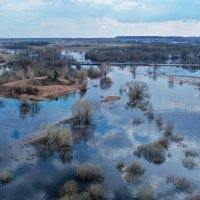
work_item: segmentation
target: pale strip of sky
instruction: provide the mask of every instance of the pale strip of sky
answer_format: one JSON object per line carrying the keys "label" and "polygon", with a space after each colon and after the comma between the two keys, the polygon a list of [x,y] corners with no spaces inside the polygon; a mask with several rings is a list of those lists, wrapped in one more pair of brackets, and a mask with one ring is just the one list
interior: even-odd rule
{"label": "pale strip of sky", "polygon": [[200,0],[165,0],[161,1],[155,0],[0,0],[0,21],[1,25],[0,32],[0,37],[113,37],[119,35],[172,35],[195,36],[200,36],[200,16],[199,12],[200,4]]}

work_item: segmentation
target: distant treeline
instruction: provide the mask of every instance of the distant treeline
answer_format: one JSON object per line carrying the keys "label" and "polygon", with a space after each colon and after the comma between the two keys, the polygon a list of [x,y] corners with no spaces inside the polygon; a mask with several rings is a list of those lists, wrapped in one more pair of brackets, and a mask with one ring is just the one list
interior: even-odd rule
{"label": "distant treeline", "polygon": [[50,42],[44,41],[21,41],[23,42],[18,42],[14,43],[16,42],[5,43],[3,44],[4,48],[9,49],[26,49],[30,46],[45,46],[49,44],[50,44]]}
{"label": "distant treeline", "polygon": [[172,62],[198,64],[200,63],[200,46],[198,45],[180,44],[135,44],[131,46],[113,47],[94,49],[87,52],[86,53],[86,58],[96,62],[138,62],[159,63],[166,63],[170,58]]}

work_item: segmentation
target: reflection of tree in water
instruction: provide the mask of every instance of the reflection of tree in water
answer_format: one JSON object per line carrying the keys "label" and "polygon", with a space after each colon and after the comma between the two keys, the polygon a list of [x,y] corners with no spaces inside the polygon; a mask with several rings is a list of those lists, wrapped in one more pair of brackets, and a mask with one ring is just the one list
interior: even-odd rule
{"label": "reflection of tree in water", "polygon": [[91,124],[86,126],[84,125],[80,125],[72,124],[71,126],[72,134],[73,132],[72,138],[73,136],[73,141],[76,143],[86,142],[90,140],[93,136],[95,128],[95,125]]}
{"label": "reflection of tree in water", "polygon": [[104,77],[106,78],[101,78],[100,81],[100,87],[102,90],[106,90],[110,88],[112,85],[112,79],[108,77]]}
{"label": "reflection of tree in water", "polygon": [[33,139],[31,142],[32,146],[33,144],[35,148],[37,153],[36,155],[43,159],[44,160],[46,160],[51,157],[55,155],[58,155],[63,162],[63,163],[70,162],[71,162],[72,158],[72,136],[68,129],[64,128],[55,128],[49,127],[48,129],[43,126],[39,129],[38,136],[34,138]]}
{"label": "reflection of tree in water", "polygon": [[80,90],[80,94],[79,92],[80,95],[80,98],[83,98],[87,92],[87,88],[86,90]]}
{"label": "reflection of tree in water", "polygon": [[[56,150],[54,148],[48,147],[49,148],[45,147],[36,147],[37,154],[41,159],[46,160],[49,158],[50,158],[55,155]],[[64,150],[59,152],[59,156],[62,162],[65,163],[71,163],[73,157],[72,150]]]}
{"label": "reflection of tree in water", "polygon": [[55,151],[53,148],[41,147],[37,146],[39,147],[36,147],[36,149],[38,156],[44,160],[46,160],[54,155]]}
{"label": "reflection of tree in water", "polygon": [[137,66],[133,66],[135,65],[131,66],[130,72],[131,72],[133,78],[135,79],[136,77]]}
{"label": "reflection of tree in water", "polygon": [[19,106],[20,118],[25,119],[29,116],[31,116],[33,118],[38,114],[39,114],[41,108],[39,103],[35,102],[27,101],[21,101],[20,105]]}
{"label": "reflection of tree in water", "polygon": [[3,100],[0,100],[0,108],[6,107],[5,106],[5,102],[4,104]]}
{"label": "reflection of tree in water", "polygon": [[63,163],[71,163],[71,162],[73,158],[73,154],[72,150],[67,150],[60,153],[60,158]]}
{"label": "reflection of tree in water", "polygon": [[158,67],[157,66],[153,66],[153,75],[152,76],[153,80],[155,80],[156,82],[157,78],[157,73]]}
{"label": "reflection of tree in water", "polygon": [[173,77],[169,77],[168,82],[168,87],[170,88],[174,88],[174,78]]}

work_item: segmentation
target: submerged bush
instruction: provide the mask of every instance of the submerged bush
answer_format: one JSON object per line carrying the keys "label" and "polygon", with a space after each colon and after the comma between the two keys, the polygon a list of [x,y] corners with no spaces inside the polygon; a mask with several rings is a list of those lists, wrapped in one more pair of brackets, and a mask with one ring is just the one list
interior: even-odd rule
{"label": "submerged bush", "polygon": [[53,128],[43,129],[41,128],[38,135],[31,143],[37,146],[44,147],[49,147],[54,148],[54,149],[59,151],[62,150],[70,149],[72,145],[72,137],[68,130],[69,129],[63,128],[59,129]]}
{"label": "submerged bush", "polygon": [[92,79],[100,78],[102,75],[101,71],[98,69],[92,66],[90,66],[90,68],[88,70],[88,77]]}
{"label": "submerged bush", "polygon": [[92,200],[102,200],[104,196],[104,192],[102,186],[99,184],[92,184],[89,189],[89,192]]}
{"label": "submerged bush", "polygon": [[161,144],[157,143],[153,143],[151,144],[146,144],[138,146],[137,148],[134,152],[135,155],[139,157],[143,156],[144,158],[150,162],[152,162],[156,164],[160,164],[164,162],[165,160],[166,153],[165,150],[165,146],[164,148]]}
{"label": "submerged bush", "polygon": [[143,123],[144,123],[144,121],[137,117],[134,117],[133,120],[133,124],[135,125],[139,125]]}
{"label": "submerged bush", "polygon": [[186,191],[191,191],[192,187],[190,181],[185,178],[186,177],[181,177],[169,176],[166,181],[167,183],[171,183],[174,184],[174,185],[176,189],[180,189]]}
{"label": "submerged bush", "polygon": [[77,193],[78,192],[78,188],[77,183],[73,180],[69,181],[67,181],[64,185],[62,192],[63,193],[66,195],[67,194],[68,195],[72,195]]}
{"label": "submerged bush", "polygon": [[125,163],[123,161],[119,161],[117,165],[117,167],[119,170],[123,170],[121,169],[125,167]]}
{"label": "submerged bush", "polygon": [[92,106],[90,102],[86,100],[79,100],[77,101],[76,101],[72,107],[72,110],[73,116],[78,124],[81,125],[87,125],[91,123],[92,117]]}
{"label": "submerged bush", "polygon": [[100,87],[102,90],[106,90],[110,88],[112,85],[112,79],[108,77],[103,77],[105,78],[101,78],[100,81]]}
{"label": "submerged bush", "polygon": [[174,127],[174,123],[170,121],[169,120],[166,124],[165,129],[164,127],[164,131],[165,135],[169,137],[172,136],[173,131]]}
{"label": "submerged bush", "polygon": [[140,106],[140,104],[144,105],[147,104],[150,97],[149,87],[148,87],[147,83],[138,81],[134,82],[129,82],[126,84],[128,88],[128,95],[129,99],[128,106],[132,107],[136,107]]}
{"label": "submerged bush", "polygon": [[0,174],[0,182],[3,184],[9,183],[12,179],[12,174],[9,172],[4,172]]}
{"label": "submerged bush", "polygon": [[142,164],[138,162],[134,162],[132,163],[128,166],[126,167],[124,171],[124,175],[123,175],[126,181],[128,182],[135,183],[140,181],[141,176],[145,173],[145,169],[142,165]]}
{"label": "submerged bush", "polygon": [[198,195],[193,195],[186,198],[185,200],[200,200],[200,194],[196,194]]}
{"label": "submerged bush", "polygon": [[150,186],[146,186],[148,187],[143,187],[137,190],[135,195],[134,195],[137,200],[155,200],[155,193],[154,189]]}
{"label": "submerged bush", "polygon": [[164,147],[164,148],[168,149],[169,145],[170,145],[170,141],[169,138],[165,137],[158,139],[157,143]]}
{"label": "submerged bush", "polygon": [[79,167],[76,172],[77,177],[81,179],[83,181],[99,181],[103,180],[103,174],[101,168],[98,166],[90,164],[83,164],[80,166]]}
{"label": "submerged bush", "polygon": [[136,176],[140,176],[144,174],[145,172],[145,170],[141,163],[137,162],[134,162],[132,163],[127,167],[125,171],[130,175]]}
{"label": "submerged bush", "polygon": [[183,166],[188,169],[193,169],[197,167],[199,165],[197,163],[194,159],[186,158],[182,161]]}
{"label": "submerged bush", "polygon": [[149,120],[152,120],[154,117],[153,109],[152,104],[149,104],[147,108],[147,110],[145,114]]}
{"label": "submerged bush", "polygon": [[99,66],[99,69],[101,73],[105,78],[107,75],[108,74],[111,72],[112,72],[112,67],[111,66],[106,64],[103,64]]}
{"label": "submerged bush", "polygon": [[187,149],[185,152],[185,156],[188,157],[197,157],[199,154],[196,150],[192,149]]}
{"label": "submerged bush", "polygon": [[159,130],[159,131],[163,130],[164,119],[163,118],[161,114],[159,114],[157,118],[155,120],[156,125]]}

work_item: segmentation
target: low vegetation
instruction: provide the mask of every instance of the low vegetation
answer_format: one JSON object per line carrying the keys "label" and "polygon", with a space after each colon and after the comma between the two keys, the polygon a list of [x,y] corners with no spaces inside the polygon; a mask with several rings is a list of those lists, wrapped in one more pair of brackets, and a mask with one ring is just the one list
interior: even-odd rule
{"label": "low vegetation", "polygon": [[134,152],[135,155],[139,157],[143,157],[150,162],[153,162],[155,164],[160,164],[164,162],[166,157],[166,152],[164,151],[166,151],[165,147],[160,144],[156,142],[154,143],[141,145],[137,147],[137,148]]}
{"label": "low vegetation", "polygon": [[188,149],[186,150],[185,151],[185,156],[188,157],[196,157],[200,154],[194,149]]}
{"label": "low vegetation", "polygon": [[188,180],[184,177],[168,176],[166,182],[168,183],[172,183],[175,187],[177,189],[184,190],[182,191],[190,192],[192,188],[192,186],[189,180]]}
{"label": "low vegetation", "polygon": [[77,100],[72,107],[72,112],[73,116],[76,121],[76,124],[81,125],[89,125],[91,123],[92,117],[92,106],[90,102],[86,100]]}
{"label": "low vegetation", "polygon": [[6,184],[10,182],[11,181],[13,177],[11,173],[9,172],[2,172],[4,173],[0,173],[0,181],[2,184]]}
{"label": "low vegetation", "polygon": [[73,180],[72,180],[65,182],[65,183],[61,191],[61,196],[65,196],[68,195],[68,196],[76,194],[78,192],[78,188],[77,183]]}
{"label": "low vegetation", "polygon": [[101,71],[98,69],[92,66],[90,66],[91,67],[87,70],[88,74],[88,77],[92,79],[96,79],[101,77],[102,75]]}
{"label": "low vegetation", "polygon": [[137,117],[134,117],[133,120],[133,125],[139,125],[145,122],[141,119]]}
{"label": "low vegetation", "polygon": [[157,127],[159,131],[163,130],[164,120],[161,114],[160,114],[156,117],[155,122]]}
{"label": "low vegetation", "polygon": [[197,195],[192,195],[186,198],[185,200],[199,200],[200,198],[200,194],[195,194]]}
{"label": "low vegetation", "polygon": [[146,187],[139,188],[136,192],[134,196],[137,200],[155,200],[155,193],[154,189],[150,186],[146,186]]}
{"label": "low vegetation", "polygon": [[106,64],[103,64],[99,66],[99,69],[104,78],[111,72],[112,72],[112,70],[111,66]]}
{"label": "low vegetation", "polygon": [[101,168],[98,166],[90,164],[83,164],[77,169],[76,174],[79,179],[83,181],[102,181],[103,179],[103,174]]}
{"label": "low vegetation", "polygon": [[128,182],[135,183],[140,181],[141,176],[145,173],[145,169],[142,165],[142,164],[138,162],[134,162],[132,163],[126,167],[124,171],[123,170],[123,175],[124,179]]}
{"label": "low vegetation", "polygon": [[125,163],[123,161],[119,161],[117,164],[117,168],[120,170],[121,170],[125,167]]}
{"label": "low vegetation", "polygon": [[131,107],[136,107],[140,108],[146,106],[148,104],[150,96],[151,96],[150,94],[148,85],[146,83],[138,81],[134,82],[129,82],[126,84],[128,88],[128,94],[129,100],[127,104]]}
{"label": "low vegetation", "polygon": [[92,200],[102,200],[104,198],[104,194],[103,187],[99,184],[91,184],[90,188],[89,189],[89,193]]}
{"label": "low vegetation", "polygon": [[185,158],[182,162],[183,166],[186,168],[192,170],[190,169],[195,169],[198,165],[198,163],[193,159],[189,158]]}
{"label": "low vegetation", "polygon": [[172,136],[173,131],[174,127],[174,123],[171,121],[167,121],[167,122],[164,129],[165,136],[169,137]]}
{"label": "low vegetation", "polygon": [[60,155],[62,160],[65,161],[69,158],[70,154],[68,153],[71,152],[72,148],[72,136],[68,129],[64,128],[47,128],[43,127],[41,128],[40,128],[38,133],[36,137],[32,138],[31,142],[30,143],[36,148],[38,155],[39,156],[46,159],[46,158],[50,157],[56,152],[58,152]]}
{"label": "low vegetation", "polygon": [[104,77],[100,79],[100,87],[102,90],[106,90],[110,88],[111,87],[113,83],[111,78],[109,77]]}

